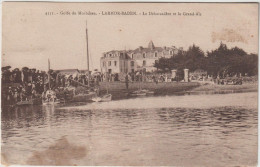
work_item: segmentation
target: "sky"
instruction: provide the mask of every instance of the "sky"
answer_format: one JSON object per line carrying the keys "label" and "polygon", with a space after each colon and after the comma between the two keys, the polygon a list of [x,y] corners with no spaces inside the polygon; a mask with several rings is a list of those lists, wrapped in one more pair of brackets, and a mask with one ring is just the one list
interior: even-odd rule
{"label": "sky", "polygon": [[[25,66],[42,70],[47,70],[48,66],[48,59],[50,59],[52,69],[87,69],[86,36],[86,21],[87,21],[89,49],[90,57],[90,69],[100,69],[100,58],[104,52],[112,50],[122,50],[135,49],[140,46],[147,47],[151,39],[156,47],[171,46],[182,47],[186,49],[193,44],[199,46],[204,52],[216,49],[221,41],[229,47],[237,46],[249,53],[258,53],[258,3],[69,3],[37,2],[3,2],[2,51],[2,66],[10,65],[14,68],[20,68]],[[129,11],[136,12],[138,15],[103,15],[101,14],[109,11]],[[169,16],[165,15],[143,15],[143,12],[164,12],[173,13]],[[85,12],[96,12],[98,15],[72,15],[73,11],[77,13],[80,11]],[[194,13],[199,13],[199,16],[184,15],[184,13]],[[46,12],[53,12],[55,15],[46,15]],[[65,15],[66,12],[70,12],[70,15]]]}

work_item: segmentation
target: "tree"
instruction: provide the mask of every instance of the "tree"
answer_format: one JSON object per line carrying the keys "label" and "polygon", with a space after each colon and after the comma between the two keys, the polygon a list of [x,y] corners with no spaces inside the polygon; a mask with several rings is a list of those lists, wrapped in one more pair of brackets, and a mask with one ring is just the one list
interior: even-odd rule
{"label": "tree", "polygon": [[222,41],[217,49],[211,51],[207,51],[206,56],[202,50],[198,46],[194,45],[190,46],[187,51],[183,52],[179,52],[177,55],[170,58],[160,58],[158,62],[155,63],[155,67],[160,70],[164,72],[174,69],[176,69],[179,71],[179,75],[182,75],[183,68],[187,68],[191,71],[198,69],[202,69],[207,71],[211,75],[215,76],[219,75],[225,77],[227,74],[232,76],[240,73],[244,76],[246,72],[249,75],[257,75],[258,71],[258,55],[254,54],[247,54],[243,49],[236,47],[229,49]]}

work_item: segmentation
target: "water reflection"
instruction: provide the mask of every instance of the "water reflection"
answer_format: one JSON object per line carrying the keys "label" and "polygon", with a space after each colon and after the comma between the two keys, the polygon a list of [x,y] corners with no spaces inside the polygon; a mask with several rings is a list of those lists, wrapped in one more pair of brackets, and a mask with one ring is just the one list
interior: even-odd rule
{"label": "water reflection", "polygon": [[[131,165],[149,165],[202,166],[224,166],[247,165],[255,165],[257,161],[257,108],[249,108],[245,106],[232,105],[234,100],[240,104],[245,104],[245,98],[258,96],[256,94],[251,96],[240,94],[241,98],[231,99],[235,96],[221,96],[232,104],[227,106],[226,103],[216,106],[215,105],[201,108],[184,107],[136,108],[129,107],[124,109],[114,107],[91,109],[87,106],[66,107],[42,106],[31,106],[8,109],[3,109],[2,116],[2,155],[9,164],[58,165]],[[219,98],[219,96],[199,96],[200,100]],[[183,104],[191,98],[196,98],[195,94],[193,97],[189,96],[179,97],[184,100]],[[55,156],[57,152],[63,156]],[[177,97],[173,97],[175,102]]]}

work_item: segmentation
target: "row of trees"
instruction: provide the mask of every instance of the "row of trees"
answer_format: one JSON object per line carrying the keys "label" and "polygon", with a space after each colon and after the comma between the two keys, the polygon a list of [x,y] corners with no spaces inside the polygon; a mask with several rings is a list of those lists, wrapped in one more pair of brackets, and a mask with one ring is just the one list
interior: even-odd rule
{"label": "row of trees", "polygon": [[224,44],[220,42],[220,46],[216,49],[209,52],[204,53],[198,46],[192,45],[188,50],[184,52],[180,52],[176,55],[169,58],[161,58],[156,62],[154,66],[158,69],[164,72],[168,72],[173,69],[177,69],[179,75],[183,75],[183,69],[186,68],[192,71],[198,69],[202,69],[208,72],[209,75],[218,76],[216,75],[225,76],[227,75],[232,76],[236,74],[240,74],[244,75],[246,74],[250,76],[257,75],[258,71],[258,55],[254,54],[250,54],[246,53],[243,49],[236,47],[230,49]]}

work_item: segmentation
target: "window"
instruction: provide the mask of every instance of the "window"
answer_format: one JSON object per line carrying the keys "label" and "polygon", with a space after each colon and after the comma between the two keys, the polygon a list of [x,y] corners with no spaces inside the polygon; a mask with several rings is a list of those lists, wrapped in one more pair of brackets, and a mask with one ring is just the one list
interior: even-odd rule
{"label": "window", "polygon": [[112,57],[112,54],[109,54],[109,57]]}
{"label": "window", "polygon": [[143,66],[146,66],[146,61],[144,59],[143,64]]}
{"label": "window", "polygon": [[134,61],[131,61],[131,66],[134,66]]}
{"label": "window", "polygon": [[134,58],[134,54],[131,55],[132,59]]}
{"label": "window", "polygon": [[173,51],[171,49],[170,54],[171,55],[173,55]]}
{"label": "window", "polygon": [[146,53],[143,53],[143,58],[145,58],[146,57]]}
{"label": "window", "polygon": [[108,64],[108,66],[111,66],[111,61],[109,61]]}
{"label": "window", "polygon": [[155,57],[157,57],[158,56],[156,51],[155,53]]}
{"label": "window", "polygon": [[114,61],[114,66],[117,66],[117,61]]}

